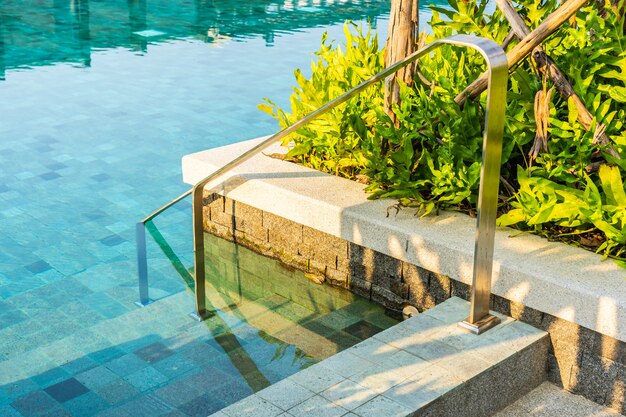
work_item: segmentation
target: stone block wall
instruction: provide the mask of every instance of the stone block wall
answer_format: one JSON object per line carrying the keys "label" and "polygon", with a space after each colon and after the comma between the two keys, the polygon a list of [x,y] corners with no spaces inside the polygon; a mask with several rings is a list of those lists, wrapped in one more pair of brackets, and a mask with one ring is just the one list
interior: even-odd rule
{"label": "stone block wall", "polygon": [[[206,194],[204,200],[205,231],[245,246],[310,274],[312,278],[349,289],[353,292],[379,303],[390,309],[398,312],[408,303],[422,311],[428,309],[452,296],[469,300],[469,286],[446,276],[431,272],[419,267],[258,209],[215,194]],[[606,336],[573,323],[492,294],[492,309],[550,333],[548,368],[549,379],[569,391],[626,414],[626,343]]]}

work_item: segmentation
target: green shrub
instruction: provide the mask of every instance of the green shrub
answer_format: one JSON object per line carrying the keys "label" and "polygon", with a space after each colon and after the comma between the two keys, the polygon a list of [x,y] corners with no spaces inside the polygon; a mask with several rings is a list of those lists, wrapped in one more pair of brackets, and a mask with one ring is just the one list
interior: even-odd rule
{"label": "green shrub", "polygon": [[[351,178],[358,174],[366,164],[370,153],[375,150],[371,148],[374,138],[370,128],[377,119],[377,110],[382,108],[382,84],[375,88],[369,89],[358,97],[338,107],[307,125],[285,141],[284,145],[295,144],[289,149],[288,157],[313,168]],[[290,99],[291,113],[284,112],[268,99],[258,107],[277,118],[281,127],[285,127],[300,119],[361,82],[370,78],[383,68],[383,57],[378,45],[377,37],[370,32],[364,33],[354,26],[354,36],[346,23],[345,28],[346,43],[344,52],[341,47],[332,45],[324,34],[321,49],[315,54],[320,58],[312,64],[312,75],[310,79],[305,78],[300,70],[295,70],[295,77],[298,85]]]}
{"label": "green shrub", "polygon": [[[626,132],[623,125],[626,115],[626,49],[623,33],[624,16],[613,13],[602,19],[593,6],[584,7],[575,17],[575,24],[566,23],[543,44],[545,51],[570,78],[577,93],[595,117],[590,133],[578,122],[575,106],[554,93],[550,104],[548,149],[532,161],[527,156],[535,138],[534,99],[538,90],[551,87],[550,81],[536,74],[530,61],[526,59],[512,71],[509,83],[502,163],[501,210],[500,225],[510,225],[595,250],[626,264],[626,201],[622,179],[626,171],[626,162],[613,157],[594,141],[594,129],[602,124],[613,148],[620,155],[626,156]],[[462,109],[454,103],[454,97],[486,68],[483,59],[477,52],[445,45],[419,61],[420,75],[412,87],[401,86],[401,105],[394,108],[400,127],[393,127],[383,109],[382,82],[291,136],[284,144],[289,147],[288,157],[307,166],[350,178],[366,175],[372,198],[395,198],[402,206],[416,207],[423,216],[438,208],[472,211],[476,204],[481,160],[484,99],[468,102]],[[347,24],[345,50],[324,38],[309,80],[296,70],[297,85],[291,98],[291,113],[284,112],[268,100],[261,108],[277,118],[283,128],[383,69],[383,52],[379,50],[377,36]],[[475,34],[502,43],[510,27],[498,9],[493,14],[485,14],[486,3],[450,1],[451,10],[434,8],[430,24],[434,33],[426,42],[459,33]],[[559,5],[555,0],[525,0],[518,8],[531,28]],[[587,168],[600,161],[611,163],[594,171]],[[388,141],[387,151],[381,152],[381,141]]]}

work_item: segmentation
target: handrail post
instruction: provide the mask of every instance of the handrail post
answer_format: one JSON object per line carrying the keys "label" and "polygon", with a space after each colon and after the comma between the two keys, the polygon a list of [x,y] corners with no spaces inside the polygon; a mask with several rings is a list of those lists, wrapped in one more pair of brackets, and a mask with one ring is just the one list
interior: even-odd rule
{"label": "handrail post", "polygon": [[470,314],[465,320],[459,323],[461,327],[475,334],[480,334],[500,323],[500,319],[490,314],[491,284],[496,220],[499,191],[500,173],[506,102],[506,97],[508,78],[508,61],[502,48],[493,42],[483,42],[483,45],[471,44],[465,44],[481,52],[487,63],[488,69],[488,91],[485,116],[485,126],[483,134],[483,148],[477,212],[477,225],[475,239],[474,260],[471,297]]}
{"label": "handrail post", "polygon": [[141,222],[136,223],[136,239],[137,261],[138,274],[139,300],[135,304],[141,307],[144,307],[153,302],[149,297],[148,275],[147,262],[146,237],[145,224],[142,220]]}
{"label": "handrail post", "polygon": [[192,216],[193,232],[194,254],[194,278],[196,311],[190,314],[195,320],[202,321],[207,317],[208,313],[206,309],[206,290],[205,267],[204,223],[203,218],[203,202],[204,186],[196,186],[192,189]]}
{"label": "handrail post", "polygon": [[136,224],[136,240],[137,262],[138,273],[139,299],[135,304],[141,307],[143,307],[153,302],[149,297],[148,273],[147,262],[146,233],[146,224],[161,213],[191,194],[191,190],[188,190],[147,216]]}

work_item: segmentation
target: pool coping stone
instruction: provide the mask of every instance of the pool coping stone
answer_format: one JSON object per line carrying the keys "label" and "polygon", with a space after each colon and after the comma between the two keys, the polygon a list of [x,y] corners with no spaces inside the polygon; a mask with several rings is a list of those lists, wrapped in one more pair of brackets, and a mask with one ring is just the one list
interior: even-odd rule
{"label": "pool coping stone", "polygon": [[[460,213],[442,212],[437,216],[415,217],[413,210],[405,209],[387,216],[387,209],[396,202],[386,199],[368,200],[362,184],[268,156],[275,153],[284,153],[284,149],[277,144],[241,165],[205,188],[235,200],[309,227],[371,249],[471,285],[474,247],[475,219]],[[509,228],[497,228],[495,243],[492,292],[496,295],[571,322],[624,342],[626,338],[626,314],[626,271],[609,260],[603,261],[601,256],[588,251],[519,232]],[[264,139],[259,138],[184,156],[182,162],[184,182],[193,184]]]}

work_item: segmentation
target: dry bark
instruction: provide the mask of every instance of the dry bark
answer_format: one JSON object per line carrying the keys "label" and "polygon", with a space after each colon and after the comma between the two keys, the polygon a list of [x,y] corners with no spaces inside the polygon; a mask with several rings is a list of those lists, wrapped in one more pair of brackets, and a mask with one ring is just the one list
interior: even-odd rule
{"label": "dry bark", "polygon": [[529,152],[530,161],[532,162],[542,152],[547,152],[548,148],[549,107],[549,105],[552,92],[554,88],[547,89],[544,81],[544,88],[536,93],[534,105],[534,111],[536,127],[536,133],[533,145]]}

